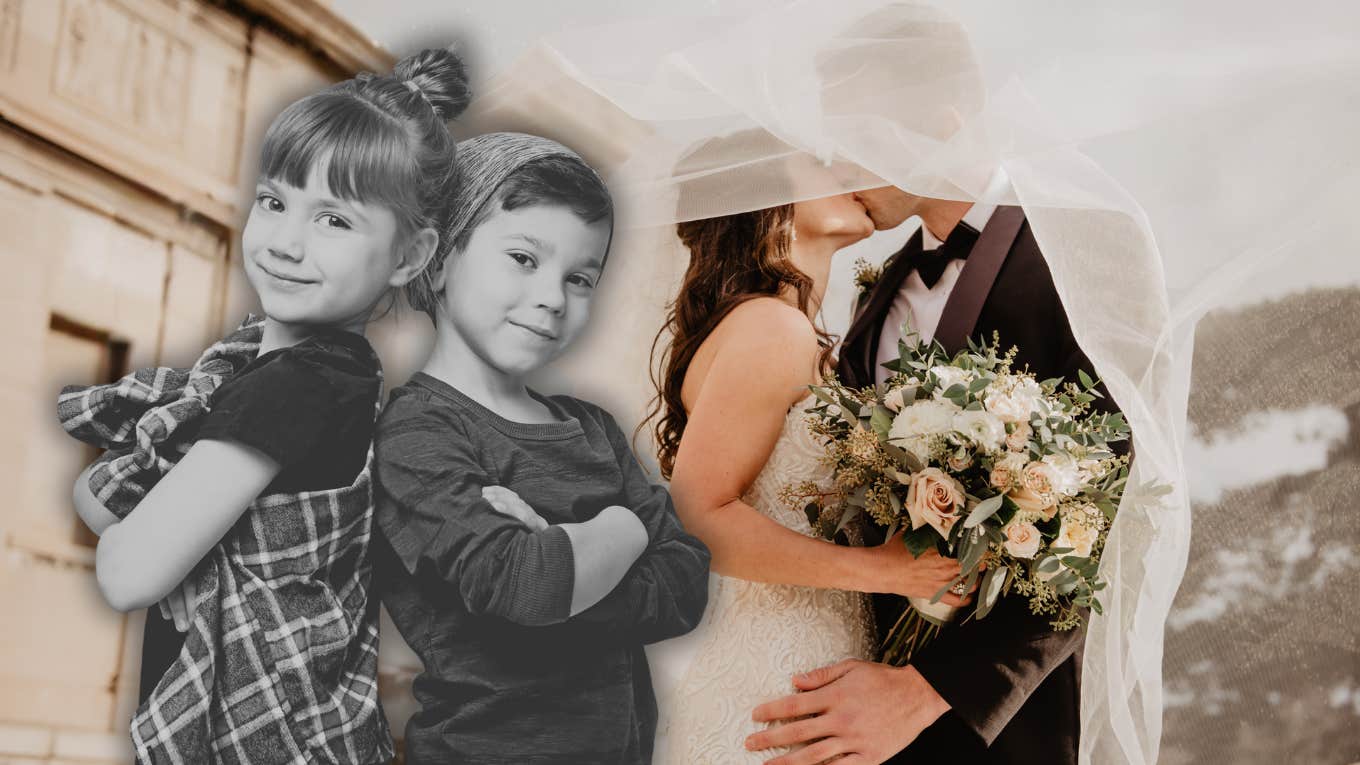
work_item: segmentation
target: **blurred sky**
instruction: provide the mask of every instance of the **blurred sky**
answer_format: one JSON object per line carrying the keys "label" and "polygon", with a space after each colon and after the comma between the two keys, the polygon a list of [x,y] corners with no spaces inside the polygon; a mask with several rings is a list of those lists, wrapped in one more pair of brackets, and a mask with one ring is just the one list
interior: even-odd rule
{"label": "blurred sky", "polygon": [[[484,79],[505,66],[540,37],[567,27],[658,16],[692,17],[710,14],[719,6],[715,0],[647,0],[572,0],[568,3],[536,0],[334,0],[333,7],[398,56],[423,47],[442,46],[456,40],[473,69],[473,79]],[[727,0],[721,4],[727,8],[742,7],[749,2]]]}

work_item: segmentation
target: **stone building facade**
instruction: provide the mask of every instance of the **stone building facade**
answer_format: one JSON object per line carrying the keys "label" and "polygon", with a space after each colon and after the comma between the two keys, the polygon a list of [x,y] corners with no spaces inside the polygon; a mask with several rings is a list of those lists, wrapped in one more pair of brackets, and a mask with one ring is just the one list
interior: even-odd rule
{"label": "stone building facade", "polygon": [[93,577],[94,541],[71,510],[70,487],[75,475],[95,454],[63,434],[55,420],[55,398],[61,384],[106,382],[135,367],[159,364],[186,365],[249,310],[253,300],[239,268],[239,236],[251,200],[262,132],[279,109],[302,94],[361,69],[386,71],[393,59],[319,0],[0,0],[0,333],[11,359],[0,367],[0,484],[6,488],[0,510],[0,763],[122,763],[131,761],[126,724],[136,704],[143,614],[120,615],[103,604]]}

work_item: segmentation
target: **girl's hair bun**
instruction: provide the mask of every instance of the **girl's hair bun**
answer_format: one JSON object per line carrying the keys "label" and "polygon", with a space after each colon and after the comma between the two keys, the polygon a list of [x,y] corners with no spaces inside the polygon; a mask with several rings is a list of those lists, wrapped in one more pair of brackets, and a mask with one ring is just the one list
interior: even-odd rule
{"label": "girl's hair bun", "polygon": [[427,49],[403,59],[396,65],[392,77],[420,94],[434,109],[439,116],[446,121],[456,118],[465,110],[471,99],[464,63],[458,55],[447,49]]}

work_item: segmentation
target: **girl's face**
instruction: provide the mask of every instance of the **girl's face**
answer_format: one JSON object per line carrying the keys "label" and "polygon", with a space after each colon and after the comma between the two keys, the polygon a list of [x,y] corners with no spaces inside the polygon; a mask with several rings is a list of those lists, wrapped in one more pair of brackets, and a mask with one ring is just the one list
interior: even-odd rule
{"label": "girl's face", "polygon": [[439,335],[452,332],[472,353],[497,372],[518,379],[559,356],[584,328],[609,241],[611,224],[606,220],[588,224],[565,206],[535,204],[509,211],[497,209],[472,232],[464,249],[450,253],[435,283],[441,285]]}
{"label": "girl's face", "polygon": [[389,288],[409,281],[409,267],[397,253],[398,225],[394,212],[383,206],[343,200],[331,193],[325,179],[325,165],[315,168],[301,189],[282,181],[262,178],[257,185],[256,197],[242,235],[243,260],[248,280],[259,295],[266,317],[287,325],[326,325],[361,331],[375,304]]}

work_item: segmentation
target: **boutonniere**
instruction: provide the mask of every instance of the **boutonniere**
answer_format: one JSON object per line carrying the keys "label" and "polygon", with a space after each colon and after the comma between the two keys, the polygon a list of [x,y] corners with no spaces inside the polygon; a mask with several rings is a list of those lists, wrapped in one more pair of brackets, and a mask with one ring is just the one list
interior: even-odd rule
{"label": "boutonniere", "polygon": [[854,281],[859,290],[861,295],[866,294],[876,285],[881,276],[883,271],[882,267],[872,265],[861,256],[855,260],[853,267]]}

